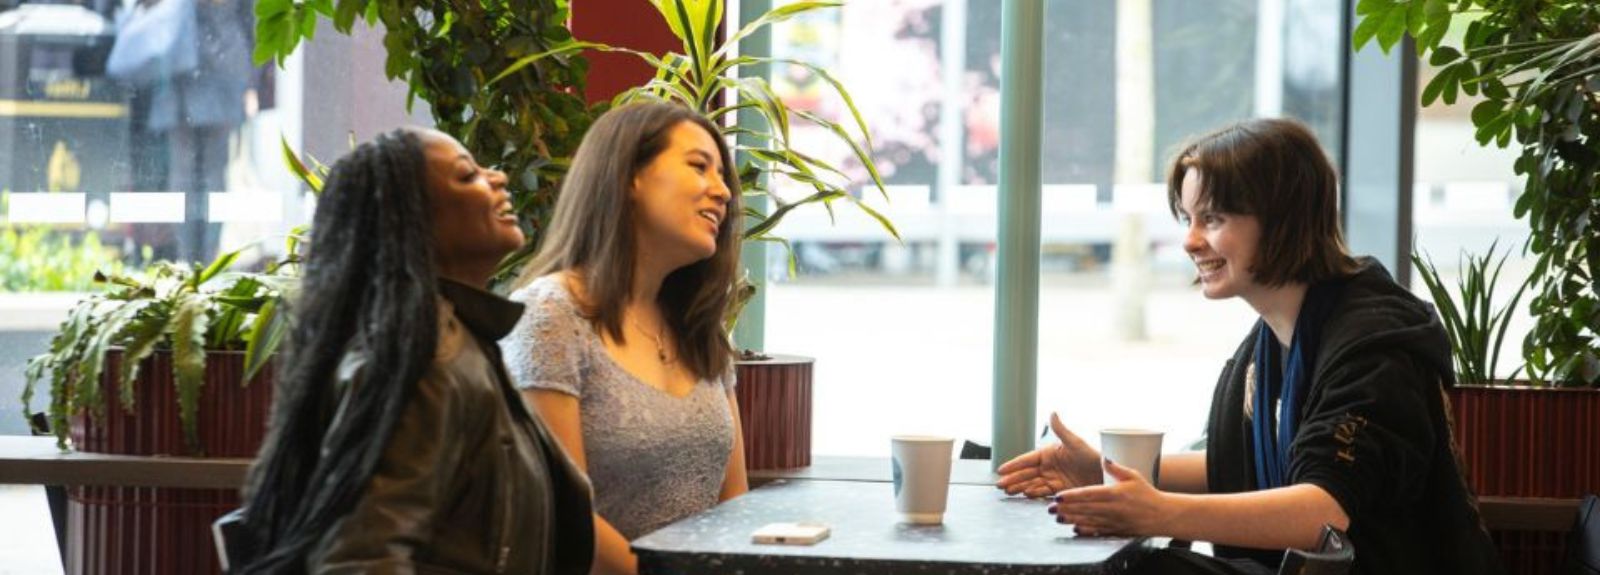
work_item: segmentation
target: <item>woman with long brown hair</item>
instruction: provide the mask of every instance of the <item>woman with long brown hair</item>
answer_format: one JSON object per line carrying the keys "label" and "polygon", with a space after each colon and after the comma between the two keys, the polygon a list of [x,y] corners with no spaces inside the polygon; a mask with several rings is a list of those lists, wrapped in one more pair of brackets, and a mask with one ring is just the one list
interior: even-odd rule
{"label": "woman with long brown hair", "polygon": [[511,298],[528,306],[519,324],[501,344],[517,386],[575,461],[587,470],[596,491],[596,573],[632,573],[637,569],[627,541],[748,491],[734,385],[732,349],[722,323],[739,258],[739,186],[729,152],[716,127],[692,110],[668,103],[642,103],[613,109],[595,122],[581,144],[563,186],[544,243],[522,275]]}

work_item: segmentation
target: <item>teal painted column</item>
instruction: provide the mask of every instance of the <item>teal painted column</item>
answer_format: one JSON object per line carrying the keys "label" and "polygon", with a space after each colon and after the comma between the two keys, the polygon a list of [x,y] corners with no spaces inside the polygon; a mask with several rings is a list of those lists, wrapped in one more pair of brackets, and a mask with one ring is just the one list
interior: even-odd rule
{"label": "teal painted column", "polygon": [[[748,280],[756,286],[756,292],[742,312],[733,334],[737,347],[760,351],[764,349],[767,264],[767,246],[765,242],[744,242],[741,247],[742,267],[748,275]],[[740,55],[763,57],[771,55],[771,35],[769,26],[741,40],[738,51]],[[739,5],[739,28],[756,19],[771,9],[773,0],[742,0]],[[738,126],[760,131],[768,129],[760,114],[751,110],[740,110],[737,115]],[[770,64],[738,66],[738,76],[770,78]],[[767,209],[766,197],[744,196],[745,205],[765,213]],[[739,135],[739,145],[754,146],[765,144],[760,139],[747,135]],[[742,153],[736,160],[740,165],[749,159]],[[762,175],[763,185],[768,180]]]}
{"label": "teal painted column", "polygon": [[993,467],[1034,448],[1038,339],[1042,133],[1044,0],[1004,0],[1002,11],[1001,135],[998,222],[998,273],[995,291],[993,414]]}

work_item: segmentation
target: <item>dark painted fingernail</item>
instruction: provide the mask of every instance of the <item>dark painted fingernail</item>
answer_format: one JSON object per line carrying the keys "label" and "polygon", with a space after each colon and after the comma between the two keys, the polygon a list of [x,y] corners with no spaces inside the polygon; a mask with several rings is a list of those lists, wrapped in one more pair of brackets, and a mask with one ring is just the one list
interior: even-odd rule
{"label": "dark painted fingernail", "polygon": [[1058,524],[1066,524],[1067,522],[1065,518],[1061,516],[1057,516],[1055,519]]}
{"label": "dark painted fingernail", "polygon": [[1053,515],[1057,513],[1058,508],[1057,505],[1051,505],[1047,507],[1047,512]]}
{"label": "dark painted fingernail", "polygon": [[1053,500],[1058,503],[1060,503],[1064,502],[1064,496],[1059,494],[1053,497]]}

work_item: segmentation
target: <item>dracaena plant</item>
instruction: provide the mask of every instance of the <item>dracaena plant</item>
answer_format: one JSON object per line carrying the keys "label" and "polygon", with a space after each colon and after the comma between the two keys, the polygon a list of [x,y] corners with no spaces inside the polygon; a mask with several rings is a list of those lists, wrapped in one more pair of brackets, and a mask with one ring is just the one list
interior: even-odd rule
{"label": "dracaena plant", "polygon": [[[1523,357],[1532,378],[1559,384],[1600,386],[1600,226],[1600,6],[1590,0],[1361,0],[1356,9],[1361,20],[1352,33],[1356,49],[1375,39],[1386,52],[1408,35],[1414,38],[1417,52],[1440,70],[1421,92],[1423,106],[1441,100],[1450,105],[1463,95],[1480,98],[1470,113],[1479,145],[1518,146],[1514,170],[1523,177],[1523,190],[1515,205],[1515,216],[1526,221],[1531,232],[1524,250],[1536,257],[1531,276],[1535,285],[1528,305],[1536,324],[1523,341]],[[1451,35],[1450,30],[1465,25],[1461,34]]]}
{"label": "dracaena plant", "polygon": [[[1503,265],[1512,250],[1501,253],[1497,260],[1498,244],[1496,240],[1481,257],[1463,253],[1460,259],[1460,275],[1454,292],[1448,289],[1430,255],[1413,253],[1411,259],[1430,293],[1450,339],[1459,384],[1486,385],[1494,382],[1498,366],[1498,359],[1511,316],[1529,284],[1525,279],[1507,302],[1498,306],[1495,301],[1495,292]],[[1520,367],[1506,378],[1511,380],[1521,371]]]}
{"label": "dracaena plant", "polygon": [[[838,8],[842,1],[800,1],[774,8],[723,39],[718,32],[724,17],[723,0],[650,0],[681,44],[682,52],[657,54],[580,40],[565,42],[546,51],[521,58],[490,81],[490,87],[544,61],[589,50],[634,54],[655,69],[655,76],[645,84],[624,91],[611,100],[614,106],[641,99],[673,101],[697,110],[723,128],[724,137],[744,136],[734,148],[740,159],[738,172],[745,197],[767,196],[773,207],[765,212],[746,202],[744,240],[779,243],[788,248],[788,242],[773,231],[787,214],[801,206],[820,204],[831,214],[835,203],[846,202],[877,221],[889,236],[900,238],[889,218],[863,202],[848,189],[853,179],[841,169],[799,148],[791,136],[793,126],[802,121],[823,129],[848,147],[877,192],[887,198],[882,179],[871,156],[872,143],[869,131],[847,89],[827,70],[806,61],[734,54],[738,42],[763,28],[811,11]],[[764,78],[734,76],[736,67],[764,64],[802,66],[826,82],[840,98],[850,113],[849,127],[806,111],[789,108]],[[769,178],[796,183],[808,192],[794,199],[771,194]],[[756,124],[728,125],[727,117],[746,109],[755,111],[761,119]],[[743,284],[736,286],[736,308],[754,292]],[[723,99],[725,93],[732,95],[731,101]]]}

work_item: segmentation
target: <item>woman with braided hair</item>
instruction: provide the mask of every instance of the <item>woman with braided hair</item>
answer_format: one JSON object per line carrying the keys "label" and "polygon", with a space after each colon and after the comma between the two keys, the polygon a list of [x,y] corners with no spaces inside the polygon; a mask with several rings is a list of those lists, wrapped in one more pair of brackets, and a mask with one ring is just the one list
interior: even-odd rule
{"label": "woman with braided hair", "polygon": [[484,291],[497,262],[524,242],[511,208],[504,173],[480,167],[455,139],[433,130],[401,129],[360,146],[333,166],[314,218],[302,292],[292,313],[295,320],[267,440],[248,481],[244,527],[255,551],[236,566],[243,573],[420,572],[513,573],[580,573],[588,571],[593,553],[589,483],[510,385],[495,342],[512,328],[523,307]]}

